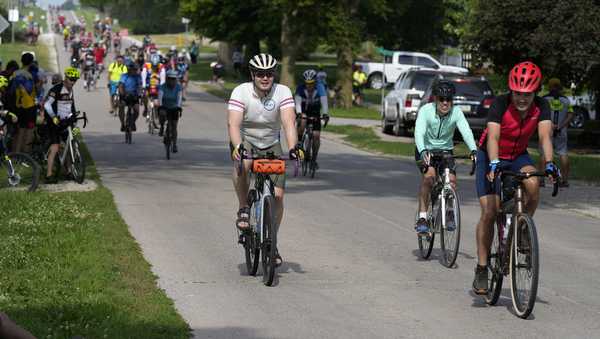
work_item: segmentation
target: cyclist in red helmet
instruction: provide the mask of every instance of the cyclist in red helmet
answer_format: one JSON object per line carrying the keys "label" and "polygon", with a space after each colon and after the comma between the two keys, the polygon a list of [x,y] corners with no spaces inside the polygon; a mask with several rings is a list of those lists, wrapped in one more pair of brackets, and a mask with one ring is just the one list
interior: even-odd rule
{"label": "cyclist in red helmet", "polygon": [[[536,95],[540,88],[542,77],[540,67],[529,61],[515,65],[510,72],[508,82],[510,90],[508,94],[498,96],[491,105],[488,117],[487,127],[481,137],[477,154],[476,186],[482,212],[476,230],[478,260],[473,285],[473,289],[476,294],[486,294],[488,290],[488,256],[493,234],[492,228],[499,207],[499,181],[495,177],[498,170],[535,172],[536,168],[527,150],[529,140],[537,129],[540,143],[542,147],[546,173],[554,178],[559,172],[553,161],[552,125],[549,105],[546,100]],[[539,186],[538,179],[534,177],[523,181],[527,197],[525,207],[527,213],[533,215],[537,207],[539,199]]]}

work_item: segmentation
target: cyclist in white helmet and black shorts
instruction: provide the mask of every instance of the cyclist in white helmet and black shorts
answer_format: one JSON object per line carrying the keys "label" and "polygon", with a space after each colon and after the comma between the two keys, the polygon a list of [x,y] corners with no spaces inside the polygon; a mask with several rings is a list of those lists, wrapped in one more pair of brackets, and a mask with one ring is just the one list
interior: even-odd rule
{"label": "cyclist in white helmet and black shorts", "polygon": [[[291,90],[286,86],[274,82],[277,65],[277,60],[269,54],[260,53],[251,58],[249,62],[251,81],[239,85],[233,90],[228,105],[228,128],[232,161],[240,160],[243,152],[260,156],[270,152],[280,157],[283,153],[280,141],[280,133],[282,125],[284,130],[284,136],[289,147],[288,151],[290,158],[297,159],[303,157],[303,151],[297,143],[297,133],[295,125],[295,105]],[[237,167],[234,163],[233,180],[239,203],[239,209],[237,215],[236,227],[242,231],[250,230],[249,218],[250,212],[247,200],[249,185],[249,179],[250,161],[245,161],[242,172],[238,174]],[[283,201],[285,185],[285,174],[272,176],[275,186],[275,213],[276,229],[278,229],[283,216]],[[278,260],[277,264],[281,265],[282,260],[278,253]]]}

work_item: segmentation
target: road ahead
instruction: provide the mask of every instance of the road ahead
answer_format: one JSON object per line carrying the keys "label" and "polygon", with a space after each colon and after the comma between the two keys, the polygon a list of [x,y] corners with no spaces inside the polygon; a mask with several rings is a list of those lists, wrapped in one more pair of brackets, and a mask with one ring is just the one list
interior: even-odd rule
{"label": "road ahead", "polygon": [[[536,216],[541,248],[541,280],[538,300],[531,320],[522,320],[512,315],[507,283],[498,307],[487,307],[480,298],[470,292],[473,275],[475,248],[474,226],[479,212],[472,178],[466,178],[467,167],[460,168],[460,189],[463,199],[463,230],[461,250],[457,269],[446,269],[438,261],[436,251],[430,261],[419,261],[413,224],[418,175],[413,162],[376,156],[332,141],[323,141],[318,179],[290,178],[286,201],[287,210],[280,234],[280,249],[285,262],[279,271],[277,287],[263,287],[260,277],[246,276],[241,248],[237,246],[234,219],[237,208],[230,177],[231,165],[228,156],[224,102],[192,87],[180,126],[180,152],[167,162],[159,137],[147,135],[140,118],[133,145],[126,145],[116,119],[108,114],[108,98],[104,79],[99,89],[88,94],[78,83],[76,90],[78,108],[87,111],[90,122],[83,134],[105,184],[114,194],[119,210],[159,278],[160,287],[165,289],[198,338],[353,338],[450,337],[454,338],[507,337],[540,338],[600,337],[600,259],[598,220],[584,217],[543,206]],[[65,54],[59,47],[62,67],[68,62]]]}

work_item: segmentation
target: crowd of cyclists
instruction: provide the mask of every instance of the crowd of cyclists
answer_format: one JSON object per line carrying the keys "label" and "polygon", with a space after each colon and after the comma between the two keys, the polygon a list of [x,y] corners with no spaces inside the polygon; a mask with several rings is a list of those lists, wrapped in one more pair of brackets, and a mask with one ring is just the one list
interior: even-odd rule
{"label": "crowd of cyclists", "polygon": [[[0,135],[12,137],[8,147],[19,152],[29,152],[34,135],[43,135],[49,146],[46,182],[54,183],[53,163],[63,137],[65,125],[76,123],[73,119],[77,112],[73,91],[75,83],[83,76],[88,90],[92,81],[98,81],[104,71],[104,62],[110,50],[115,58],[107,67],[106,81],[110,99],[109,113],[119,117],[121,132],[125,131],[125,108],[133,109],[133,132],[141,109],[144,118],[149,119],[151,107],[156,107],[159,114],[159,136],[163,136],[166,119],[174,121],[173,153],[177,152],[177,122],[181,116],[188,81],[191,59],[186,49],[178,50],[175,45],[163,54],[149,36],[144,37],[140,47],[133,41],[123,50],[119,33],[112,33],[109,20],[97,20],[93,32],[87,32],[84,25],[69,25],[66,20],[58,19],[72,64],[64,70],[63,76],[55,76],[47,93],[33,54],[25,51],[20,58],[21,67],[14,61],[9,62],[0,75]],[[453,103],[456,90],[452,82],[442,80],[435,83],[434,101],[423,106],[418,112],[414,135],[416,164],[422,176],[417,199],[419,207],[415,225],[416,232],[421,235],[431,233],[427,210],[431,191],[437,176],[434,153],[439,152],[454,153],[453,133],[458,128],[476,166],[476,190],[482,212],[476,227],[477,261],[472,287],[476,294],[486,294],[488,290],[488,257],[492,236],[492,226],[498,213],[499,171],[536,172],[536,166],[527,150],[531,138],[537,131],[544,170],[551,181],[559,180],[560,172],[554,162],[553,127],[548,100],[537,96],[542,84],[542,69],[527,60],[514,66],[508,76],[509,93],[496,97],[490,108],[487,127],[477,142],[464,115]],[[271,154],[277,157],[287,154],[291,160],[303,160],[305,151],[302,139],[308,121],[312,117],[313,142],[310,150],[316,167],[320,143],[321,120],[329,121],[329,114],[326,73],[322,70],[307,69],[303,73],[303,82],[293,94],[289,87],[275,82],[278,63],[272,55],[261,53],[248,60],[251,80],[241,84],[234,89],[228,102],[228,129],[231,157],[234,162],[233,181],[239,205],[235,225],[242,233],[250,228],[250,210],[248,204],[250,161],[243,158],[247,154]],[[275,203],[275,223],[278,230],[284,215],[285,173],[273,175]],[[540,181],[533,177],[523,181],[527,198],[524,209],[533,216],[539,203]],[[361,86],[364,80],[357,69],[354,86]],[[451,185],[456,186],[456,174],[451,163]],[[447,215],[446,227],[453,228],[452,215]],[[288,145],[287,153],[282,148],[282,136]],[[278,265],[283,261],[277,250]],[[242,170],[238,171],[240,161]]]}

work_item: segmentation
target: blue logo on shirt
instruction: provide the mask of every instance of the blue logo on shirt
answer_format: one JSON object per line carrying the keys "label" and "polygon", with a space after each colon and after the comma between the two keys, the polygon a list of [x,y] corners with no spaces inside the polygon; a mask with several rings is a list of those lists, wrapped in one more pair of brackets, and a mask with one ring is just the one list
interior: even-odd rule
{"label": "blue logo on shirt", "polygon": [[275,107],[275,101],[271,99],[267,99],[263,104],[264,108],[269,111],[272,111]]}

